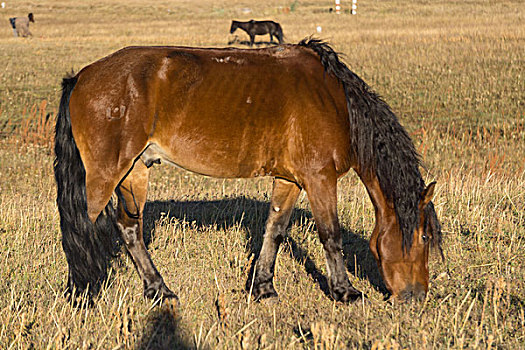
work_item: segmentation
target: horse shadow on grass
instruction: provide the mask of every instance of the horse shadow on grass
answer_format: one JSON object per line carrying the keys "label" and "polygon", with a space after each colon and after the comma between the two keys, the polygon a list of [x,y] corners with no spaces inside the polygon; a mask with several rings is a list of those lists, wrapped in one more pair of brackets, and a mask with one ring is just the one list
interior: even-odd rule
{"label": "horse shadow on grass", "polygon": [[[269,202],[265,202],[243,197],[236,197],[206,201],[157,201],[147,202],[144,209],[144,240],[147,247],[155,239],[154,234],[155,223],[162,218],[181,220],[193,223],[198,227],[204,228],[214,224],[223,229],[241,226],[246,233],[246,239],[249,243],[250,254],[254,254],[251,270],[252,274],[256,259],[260,253],[265,225],[270,206]],[[179,320],[162,307],[153,311],[149,316],[150,320],[136,349],[156,348],[160,349],[169,348],[176,348],[187,349],[193,347],[184,341],[180,334]],[[384,294],[388,293],[380,276],[374,259],[369,251],[368,242],[353,231],[342,229],[343,249],[348,270],[359,277],[368,279],[374,288]],[[282,244],[290,247],[292,256],[295,260],[304,265],[306,271],[326,296],[330,297],[328,282],[325,276],[310,257],[300,242],[287,235]],[[312,219],[312,214],[307,210],[295,208],[292,214],[289,225],[304,223]]]}
{"label": "horse shadow on grass", "polygon": [[[250,254],[254,256],[249,276],[252,276],[254,266],[261,249],[266,220],[269,212],[270,203],[243,197],[235,197],[217,200],[203,201],[159,201],[147,202],[144,209],[144,239],[147,247],[151,243],[154,233],[154,226],[156,221],[163,217],[170,219],[185,220],[203,228],[214,225],[224,229],[241,226],[246,233],[246,239],[249,243]],[[379,273],[375,260],[369,250],[368,240],[363,239],[361,235],[346,229],[342,229],[343,249],[348,271],[353,274],[357,273],[357,277],[368,279],[375,289],[384,294],[388,293]],[[300,242],[287,235],[282,243],[291,247],[291,255],[298,262],[304,265],[306,271],[326,296],[330,296],[327,279],[310,257]],[[303,223],[313,219],[311,212],[298,208],[294,208],[289,225]],[[251,281],[247,281],[247,288]]]}
{"label": "horse shadow on grass", "polygon": [[176,310],[170,305],[165,302],[162,306],[155,308],[149,313],[145,328],[141,337],[135,347],[136,350],[163,349],[179,349],[183,350],[188,349],[193,349],[196,347],[181,335],[182,333],[180,330],[180,319],[177,315]]}

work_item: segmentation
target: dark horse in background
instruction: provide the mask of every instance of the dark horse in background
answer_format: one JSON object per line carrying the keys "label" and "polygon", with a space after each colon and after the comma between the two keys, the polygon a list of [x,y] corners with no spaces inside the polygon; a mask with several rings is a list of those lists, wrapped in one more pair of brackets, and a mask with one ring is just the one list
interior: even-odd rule
{"label": "dark horse in background", "polygon": [[[411,139],[387,104],[339,59],[335,51],[323,41],[310,39],[296,44],[255,50],[178,47],[127,47],[86,67],[75,76],[65,78],[56,127],[54,167],[63,246],[69,266],[68,291],[93,296],[107,277],[112,230],[119,232],[142,280],[146,297],[176,298],[154,266],[143,240],[143,211],[146,200],[150,167],[155,163],[166,162],[199,174],[225,178],[274,177],[272,198],[262,247],[255,267],[252,292],[255,299],[276,296],[273,281],[276,255],[301,189],[306,191],[326,257],[329,288],[334,300],[349,301],[362,296],[349,282],[342,252],[342,238],[337,213],[337,180],[353,168],[365,185],[375,210],[376,223],[370,238],[370,248],[392,297],[404,299],[425,297],[429,283],[428,261],[430,246],[440,247],[441,231],[432,200],[435,182],[426,187],[419,170],[420,161]],[[118,202],[115,210],[111,199],[114,192]]]}
{"label": "dark horse in background", "polygon": [[9,18],[10,23],[13,29],[14,34],[15,38],[17,36],[27,37],[28,36],[32,36],[31,32],[29,30],[29,26],[30,22],[35,22],[33,13],[29,13],[27,17],[17,17]]}
{"label": "dark horse in background", "polygon": [[272,43],[274,35],[278,40],[281,45],[283,42],[283,32],[280,24],[276,22],[267,20],[268,21],[259,21],[251,20],[246,22],[242,22],[233,20],[231,26],[230,30],[230,34],[232,34],[239,28],[245,31],[250,37],[250,46],[253,46],[256,35],[263,35],[270,34],[270,43]]}

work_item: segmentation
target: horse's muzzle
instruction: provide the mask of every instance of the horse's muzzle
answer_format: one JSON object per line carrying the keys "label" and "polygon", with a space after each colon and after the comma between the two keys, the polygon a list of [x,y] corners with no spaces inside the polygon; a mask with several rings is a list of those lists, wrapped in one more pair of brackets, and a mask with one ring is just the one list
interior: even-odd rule
{"label": "horse's muzzle", "polygon": [[406,302],[410,302],[414,301],[416,302],[420,302],[424,300],[426,296],[426,291],[424,287],[424,286],[419,283],[415,283],[417,284],[410,285],[398,294],[398,300],[401,301]]}

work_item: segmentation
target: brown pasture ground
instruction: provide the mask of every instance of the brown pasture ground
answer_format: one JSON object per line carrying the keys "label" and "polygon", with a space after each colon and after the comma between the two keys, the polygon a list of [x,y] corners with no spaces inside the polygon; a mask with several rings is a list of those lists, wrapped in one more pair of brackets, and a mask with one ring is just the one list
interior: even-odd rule
{"label": "brown pasture ground", "polygon": [[[359,1],[356,16],[345,13],[351,1],[343,1],[343,14],[328,13],[333,1],[283,1],[183,0],[179,1],[99,0],[81,1],[45,0],[37,1],[8,1],[0,13],[0,349],[163,349],[167,348],[318,349],[356,348],[373,349],[491,348],[506,349],[524,348],[525,337],[525,8],[521,0],[432,0]],[[324,257],[306,197],[300,197],[278,257],[275,278],[279,299],[256,303],[243,291],[254,251],[260,247],[271,188],[272,179],[232,180],[208,178],[160,165],[153,169],[145,221],[145,236],[152,256],[168,285],[180,296],[180,309],[155,304],[142,298],[142,285],[129,258],[122,250],[114,260],[109,280],[93,307],[71,305],[62,295],[68,267],[61,246],[53,173],[52,135],[62,76],[127,45],[176,45],[222,47],[235,38],[229,35],[230,20],[274,19],[282,24],[286,42],[296,42],[313,34],[330,42],[350,67],[386,99],[410,133],[425,162],[424,179],[438,182],[434,203],[444,229],[444,261],[436,253],[430,258],[431,284],[427,299],[420,304],[397,304],[385,300],[384,288],[367,244],[374,223],[373,208],[360,181],[351,173],[339,182],[338,208],[343,230],[345,257],[351,282],[368,296],[365,300],[350,305],[333,302],[326,294]],[[32,39],[14,38],[7,18],[26,15],[33,11],[36,22],[31,24]],[[234,46],[243,47],[248,37],[239,31]],[[268,36],[255,38],[259,46],[267,46]]]}

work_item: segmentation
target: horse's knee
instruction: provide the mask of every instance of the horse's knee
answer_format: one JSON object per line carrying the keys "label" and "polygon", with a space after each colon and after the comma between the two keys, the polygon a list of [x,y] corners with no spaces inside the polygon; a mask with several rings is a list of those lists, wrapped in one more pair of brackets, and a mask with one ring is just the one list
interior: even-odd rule
{"label": "horse's knee", "polygon": [[140,239],[141,238],[139,234],[141,230],[140,229],[139,224],[138,222],[133,225],[127,226],[122,223],[119,221],[117,224],[118,227],[121,235],[127,247],[135,246]]}

